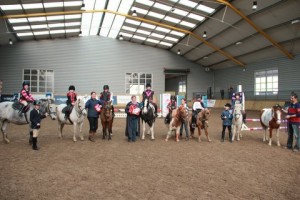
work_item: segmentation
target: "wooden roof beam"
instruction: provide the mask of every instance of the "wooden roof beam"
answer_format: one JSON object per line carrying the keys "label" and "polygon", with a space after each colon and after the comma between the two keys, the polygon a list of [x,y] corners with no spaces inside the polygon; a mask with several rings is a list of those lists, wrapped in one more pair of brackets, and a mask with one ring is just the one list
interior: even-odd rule
{"label": "wooden roof beam", "polygon": [[217,1],[226,5],[232,9],[233,11],[239,15],[247,22],[258,32],[268,40],[286,56],[290,59],[293,59],[294,57],[291,53],[287,51],[284,47],[279,44],[269,35],[261,29],[250,19],[243,13],[230,3],[226,0],[217,0]]}

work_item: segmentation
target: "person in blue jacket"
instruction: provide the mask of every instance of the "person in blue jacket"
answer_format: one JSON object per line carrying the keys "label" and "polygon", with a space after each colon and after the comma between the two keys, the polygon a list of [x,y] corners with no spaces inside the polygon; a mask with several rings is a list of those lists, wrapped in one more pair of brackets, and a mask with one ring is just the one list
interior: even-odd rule
{"label": "person in blue jacket", "polygon": [[226,103],[224,107],[225,110],[223,111],[221,115],[221,119],[223,120],[223,129],[222,131],[221,142],[224,142],[225,138],[225,134],[226,126],[229,132],[229,141],[232,142],[232,135],[231,128],[233,116],[230,109],[231,108],[231,104],[227,103]]}
{"label": "person in blue jacket", "polygon": [[96,92],[92,91],[91,94],[91,98],[86,102],[85,107],[88,111],[88,115],[87,116],[89,123],[90,127],[89,131],[89,135],[88,139],[93,142],[95,142],[95,139],[94,139],[96,132],[98,128],[98,120],[102,105],[102,103],[100,100],[96,99]]}

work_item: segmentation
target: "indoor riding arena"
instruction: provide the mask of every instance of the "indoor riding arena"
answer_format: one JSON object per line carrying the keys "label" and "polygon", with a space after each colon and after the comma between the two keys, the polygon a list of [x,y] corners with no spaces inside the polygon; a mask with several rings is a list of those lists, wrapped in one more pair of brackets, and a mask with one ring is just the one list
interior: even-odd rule
{"label": "indoor riding arena", "polygon": [[0,5],[0,125],[2,136],[0,140],[0,200],[61,199],[129,199],[227,199],[300,199],[300,102],[300,11],[300,0],[266,0],[262,1],[214,0],[1,0]]}

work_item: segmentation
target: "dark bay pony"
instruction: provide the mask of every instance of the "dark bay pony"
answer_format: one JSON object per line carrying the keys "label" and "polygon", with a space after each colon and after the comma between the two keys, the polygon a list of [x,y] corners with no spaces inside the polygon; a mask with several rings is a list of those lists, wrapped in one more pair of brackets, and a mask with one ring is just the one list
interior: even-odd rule
{"label": "dark bay pony", "polygon": [[[34,105],[29,103],[29,107],[27,112],[20,115],[19,110],[20,109],[15,109],[12,104],[17,104],[20,102],[3,102],[1,103],[0,104],[0,128],[2,132],[3,136],[3,139],[5,143],[9,143],[10,141],[8,138],[6,130],[9,123],[13,123],[17,125],[24,125],[29,124],[29,132],[30,130],[30,111],[34,109]],[[53,114],[52,108],[51,108],[50,104],[54,103],[52,99],[40,99],[41,104],[40,108],[40,112],[42,115],[48,113],[51,117]]]}
{"label": "dark bay pony", "polygon": [[267,129],[269,129],[269,146],[273,145],[272,144],[272,132],[274,128],[276,130],[277,138],[277,146],[280,146],[279,135],[280,124],[281,122],[282,109],[280,105],[276,105],[271,108],[266,108],[261,111],[260,116],[260,122],[264,130],[263,142],[266,142],[264,141],[268,140],[267,133]]}
{"label": "dark bay pony", "polygon": [[112,113],[113,106],[111,101],[107,101],[102,108],[100,115],[101,122],[102,126],[103,135],[102,139],[106,139],[107,133],[108,130],[108,140],[111,140],[112,131],[113,119],[114,119]]}
{"label": "dark bay pony", "polygon": [[[198,130],[198,142],[201,142],[201,130],[202,128],[205,132],[205,136],[206,135],[208,141],[211,142],[211,140],[208,134],[208,123],[210,115],[210,110],[208,109],[204,109],[198,113],[196,119],[196,127]],[[190,127],[191,136],[193,139],[194,135],[195,128],[192,127],[191,119],[192,121],[192,117],[191,115],[189,121]]]}
{"label": "dark bay pony", "polygon": [[146,124],[150,125],[149,126],[149,129],[147,134],[151,134],[151,140],[155,140],[154,133],[155,116],[155,108],[153,104],[146,98],[145,97],[143,104],[143,106],[141,110],[141,116],[143,127],[142,135],[141,139],[144,140],[145,138],[145,134]]}

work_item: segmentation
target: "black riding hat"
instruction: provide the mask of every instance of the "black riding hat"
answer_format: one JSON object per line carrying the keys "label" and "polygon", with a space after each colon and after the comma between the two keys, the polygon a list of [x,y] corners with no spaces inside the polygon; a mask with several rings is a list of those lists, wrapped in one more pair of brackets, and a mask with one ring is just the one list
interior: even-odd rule
{"label": "black riding hat", "polygon": [[174,95],[172,95],[170,99],[172,100],[176,100],[176,96]]}
{"label": "black riding hat", "polygon": [[28,81],[24,81],[22,85],[23,85],[23,87],[26,85],[30,86],[30,82]]}
{"label": "black riding hat", "polygon": [[69,88],[69,90],[75,90],[75,86],[74,85],[70,85]]}
{"label": "black riding hat", "polygon": [[35,105],[40,105],[41,104],[39,100],[36,100],[32,103]]}
{"label": "black riding hat", "polygon": [[231,108],[231,104],[230,103],[226,103],[225,106],[226,107],[227,107]]}
{"label": "black riding hat", "polygon": [[201,95],[196,95],[196,99],[197,99],[201,98]]}
{"label": "black riding hat", "polygon": [[109,89],[109,86],[108,85],[104,85],[103,87],[104,91],[105,89]]}
{"label": "black riding hat", "polygon": [[151,85],[152,84],[148,83],[146,84],[146,88],[149,87],[151,87]]}

